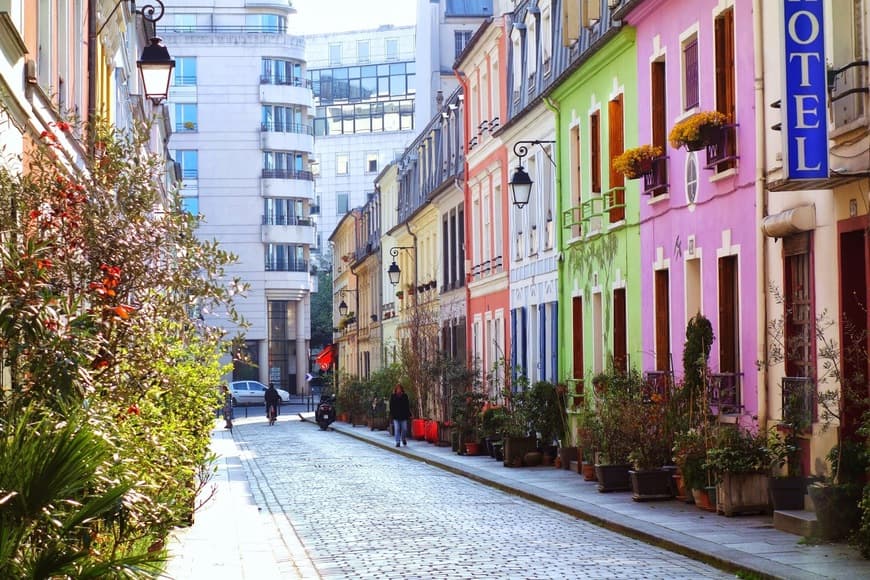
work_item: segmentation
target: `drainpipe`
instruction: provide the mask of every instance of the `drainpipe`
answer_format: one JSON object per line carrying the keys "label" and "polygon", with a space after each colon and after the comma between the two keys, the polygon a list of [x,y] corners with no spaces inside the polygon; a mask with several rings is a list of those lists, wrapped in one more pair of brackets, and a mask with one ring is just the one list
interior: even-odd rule
{"label": "drainpipe", "polygon": [[416,292],[416,287],[418,284],[418,264],[419,260],[418,251],[418,242],[417,235],[411,230],[409,225],[407,221],[405,221],[404,224],[408,233],[413,239],[414,257],[414,278],[415,296],[419,298],[418,294]]}
{"label": "drainpipe", "polygon": [[92,123],[96,113],[96,50],[97,36],[96,32],[97,10],[97,4],[98,0],[88,0],[88,44],[87,53],[88,89],[87,122]]}
{"label": "drainpipe", "polygon": [[[564,302],[558,309],[559,315],[557,322],[557,335],[562,336],[567,336],[567,332],[560,332],[569,302],[563,301],[563,290],[564,280],[563,269],[564,257],[562,253],[563,231],[561,226],[562,220],[561,179],[560,165],[559,163],[561,150],[560,143],[560,108],[549,96],[544,96],[543,103],[555,115],[555,133],[554,137],[556,149],[555,153],[556,165],[555,188],[555,204],[553,217],[555,233],[555,243],[557,249],[557,303]],[[564,376],[567,372],[566,366],[567,362],[560,359],[558,373]],[[562,379],[557,376],[557,382]]]}
{"label": "drainpipe", "polygon": [[[754,64],[754,103],[756,112],[755,135],[756,153],[755,157],[756,255],[756,275],[757,283],[760,287],[757,296],[757,351],[756,360],[766,361],[768,344],[767,327],[767,315],[766,238],[759,229],[766,212],[766,137],[764,91],[764,62],[762,0],[753,0]],[[768,420],[768,373],[766,364],[759,364],[757,374],[758,420],[760,429],[766,429]]]}

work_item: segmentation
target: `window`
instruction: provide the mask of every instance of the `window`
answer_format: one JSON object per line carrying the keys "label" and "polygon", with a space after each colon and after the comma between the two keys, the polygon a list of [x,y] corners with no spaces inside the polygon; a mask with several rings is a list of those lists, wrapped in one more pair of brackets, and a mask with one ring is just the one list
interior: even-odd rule
{"label": "window", "polygon": [[196,14],[174,14],[174,24],[172,27],[173,32],[193,32],[196,27]]}
{"label": "window", "polygon": [[349,156],[346,154],[341,154],[336,156],[336,175],[348,175],[349,171]]}
{"label": "window", "polygon": [[263,170],[262,177],[267,178],[290,179],[311,179],[310,174],[304,173],[304,154],[300,152],[288,151],[271,151],[267,150],[263,152]]}
{"label": "window", "polygon": [[619,95],[616,99],[609,101],[608,106],[609,150],[609,159],[608,164],[610,168],[609,177],[610,197],[609,204],[611,208],[609,214],[609,223],[615,223],[625,219],[625,209],[624,174],[613,169],[612,163],[614,158],[622,153],[624,149],[624,128],[623,105],[623,96]]}
{"label": "window", "polygon": [[699,106],[699,75],[698,44],[697,35],[692,35],[689,39],[684,42],[682,47],[683,63],[683,95],[684,97],[683,110],[687,111]]}
{"label": "window", "polygon": [[196,57],[185,57],[175,57],[176,64],[173,70],[173,86],[187,86],[196,85],[197,81]]}
{"label": "window", "polygon": [[246,26],[249,31],[268,33],[286,33],[286,17],[274,14],[248,14],[246,17]]}
{"label": "window", "polygon": [[[715,19],[716,101],[716,110],[724,114],[731,124],[736,120],[736,81],[733,9],[728,9]],[[736,143],[735,138],[725,139],[725,149],[724,153],[727,161],[716,164],[716,173],[735,167]],[[727,130],[733,135],[733,127]]]}
{"label": "window", "polygon": [[182,179],[186,180],[198,178],[198,150],[176,150],[175,154],[175,158],[181,169],[182,175]]}
{"label": "window", "polygon": [[264,84],[271,84],[301,86],[305,85],[304,79],[302,75],[302,63],[291,60],[272,59],[264,58],[261,63],[261,77],[260,82]]}
{"label": "window", "polygon": [[329,65],[337,65],[341,63],[341,44],[336,43],[334,44],[329,44],[328,48],[329,56]]}
{"label": "window", "polygon": [[299,219],[303,216],[303,202],[299,200],[284,198],[266,198],[264,201],[264,225],[300,225]]}
{"label": "window", "polygon": [[656,371],[670,372],[670,315],[669,292],[669,270],[665,269],[655,270],[654,279],[654,296],[655,312],[654,316],[655,328],[655,355]]}
{"label": "window", "polygon": [[541,18],[541,29],[540,33],[541,41],[541,59],[544,66],[545,72],[549,72],[549,64],[551,56],[552,46],[552,30],[551,10],[549,5],[545,5],[542,11]]}
{"label": "window", "polygon": [[368,63],[370,60],[370,44],[368,40],[361,40],[357,42],[357,61],[360,63]]}
{"label": "window", "polygon": [[590,117],[590,164],[591,186],[591,191],[593,195],[599,195],[601,191],[601,158],[600,135],[600,111],[596,111]]}
{"label": "window", "polygon": [[537,59],[537,37],[535,15],[529,14],[526,20],[526,55],[527,69],[526,73],[530,80],[534,75],[536,71]]}
{"label": "window", "polygon": [[583,338],[584,334],[583,323],[583,306],[582,297],[575,295],[572,299],[572,321],[571,323],[572,331],[571,335],[573,340],[572,348],[573,370],[573,377],[577,379],[583,379],[584,375]]}
{"label": "window", "polygon": [[307,260],[305,258],[305,246],[292,244],[266,244],[266,256],[265,267],[266,271],[307,272],[308,270]]}
{"label": "window", "polygon": [[516,29],[512,34],[512,60],[513,66],[510,73],[513,75],[513,98],[518,100],[522,77],[522,50],[520,42],[520,34]]}
{"label": "window", "polygon": [[460,30],[454,32],[455,51],[454,56],[457,59],[461,54],[469,42],[472,35],[472,31]]}
{"label": "window", "polygon": [[626,296],[625,288],[615,288],[613,292],[613,363],[614,369],[624,373],[627,371],[628,360],[627,337],[627,319]]}
{"label": "window", "polygon": [[791,377],[814,377],[814,322],[812,316],[812,283],[813,279],[810,258],[810,236],[807,232],[783,238],[784,272],[785,284],[783,300],[786,326],[785,331],[785,366],[786,374]]}
{"label": "window", "polygon": [[191,215],[198,215],[199,211],[198,196],[183,196],[181,199],[181,210]]}
{"label": "window", "polygon": [[349,210],[349,193],[336,193],[336,214],[339,216],[344,216]]}
{"label": "window", "polygon": [[366,173],[378,173],[378,155],[377,151],[372,153],[366,153]]}
{"label": "window", "polygon": [[386,60],[390,61],[394,61],[399,59],[399,40],[394,38],[389,38],[385,40],[385,48]]}
{"label": "window", "polygon": [[189,132],[197,130],[197,104],[193,103],[175,103],[175,130],[178,132]]}
{"label": "window", "polygon": [[717,339],[719,346],[719,367],[720,373],[739,373],[739,319],[738,264],[736,255],[720,257],[718,266],[719,282],[719,327]]}
{"label": "window", "polygon": [[302,121],[304,113],[302,108],[298,107],[271,105],[264,105],[262,109],[261,130],[266,131],[313,134],[310,125],[303,125]]}
{"label": "window", "polygon": [[[651,121],[652,144],[661,147],[663,151],[667,151],[668,146],[667,139],[668,128],[667,107],[666,64],[663,56],[651,64],[650,100],[651,104]],[[659,182],[667,184],[667,163],[659,163],[654,166],[654,170],[660,174]],[[667,187],[655,188],[653,195],[663,194],[669,192]]]}

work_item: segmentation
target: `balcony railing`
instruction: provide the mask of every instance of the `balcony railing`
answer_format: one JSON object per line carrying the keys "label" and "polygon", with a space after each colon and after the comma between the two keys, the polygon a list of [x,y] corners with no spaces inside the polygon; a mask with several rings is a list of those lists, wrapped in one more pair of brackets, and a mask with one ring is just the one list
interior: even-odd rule
{"label": "balcony railing", "polygon": [[711,414],[716,415],[733,415],[738,414],[743,410],[743,405],[741,399],[741,381],[742,373],[713,373],[708,378],[708,399]]}
{"label": "balcony railing", "polygon": [[294,226],[312,226],[313,222],[310,218],[284,215],[262,215],[262,225]]}
{"label": "balcony railing", "polygon": [[657,158],[652,161],[652,170],[643,175],[643,194],[654,196],[668,192],[667,157],[663,156]]}
{"label": "balcony railing", "polygon": [[310,80],[300,77],[292,77],[277,75],[260,75],[260,84],[291,86],[306,88],[310,88],[311,84]]}
{"label": "balcony railing", "polygon": [[731,162],[737,159],[736,150],[736,129],[737,125],[731,124],[722,126],[715,132],[715,136],[707,143],[706,147],[707,165],[704,167],[709,170],[724,169],[729,167],[719,167],[725,164]]}
{"label": "balcony railing", "polygon": [[187,86],[195,86],[197,83],[197,75],[175,75],[172,86],[176,87]]}
{"label": "balcony railing", "polygon": [[262,178],[277,179],[291,179],[313,181],[314,179],[312,173],[309,171],[304,171],[281,169],[262,169]]}
{"label": "balcony railing", "polygon": [[305,124],[270,121],[270,122],[261,122],[261,132],[268,132],[291,133],[313,136],[313,126]]}
{"label": "balcony railing", "polygon": [[671,387],[673,383],[672,373],[667,371],[652,370],[644,372],[643,391],[643,401],[650,402],[658,398],[662,400],[666,400],[670,397]]}
{"label": "balcony railing", "polygon": [[265,261],[265,271],[292,272],[309,272],[309,265],[307,261],[289,260],[280,259],[270,260]]}

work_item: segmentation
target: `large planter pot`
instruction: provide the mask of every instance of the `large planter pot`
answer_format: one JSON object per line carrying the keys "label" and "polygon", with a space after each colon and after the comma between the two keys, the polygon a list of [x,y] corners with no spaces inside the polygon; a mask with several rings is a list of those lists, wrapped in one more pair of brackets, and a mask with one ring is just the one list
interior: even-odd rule
{"label": "large planter pot", "polygon": [[769,502],[768,475],[761,473],[724,473],[721,481],[717,486],[717,510],[727,516],[746,513],[766,513],[770,510]]}
{"label": "large planter pot", "polygon": [[652,470],[633,470],[629,472],[632,491],[633,491],[632,499],[635,501],[644,501],[669,500],[673,498],[673,494],[671,484],[672,478],[671,471],[660,469],[654,469]]}
{"label": "large planter pot", "polygon": [[432,443],[437,443],[438,439],[438,422],[434,420],[426,420],[424,426],[424,438],[427,442]]}
{"label": "large planter pot", "polygon": [[480,455],[481,449],[480,443],[475,441],[476,442],[466,442],[465,445],[466,455],[473,456]]}
{"label": "large planter pot", "polygon": [[537,440],[535,436],[521,437],[508,436],[504,438],[504,445],[503,449],[504,457],[503,462],[505,467],[518,467],[523,466],[523,459],[526,453],[537,450]]}
{"label": "large planter pot", "polygon": [[595,471],[598,484],[598,492],[605,493],[619,491],[627,491],[631,490],[631,485],[629,473],[630,469],[630,465],[626,464],[622,465],[609,465],[595,464]]}
{"label": "large planter pot", "polygon": [[845,538],[859,525],[861,513],[858,506],[862,492],[858,486],[853,486],[822,484],[814,484],[807,487],[809,495],[813,502],[817,519],[817,523],[815,535],[820,539],[833,541]]}
{"label": "large planter pot", "polygon": [[440,447],[448,447],[452,445],[452,440],[455,429],[451,426],[447,426],[443,424],[439,423],[438,426],[438,440],[436,445]]}
{"label": "large planter pot", "polygon": [[595,463],[583,461],[581,465],[581,474],[585,481],[597,481],[595,469]]}
{"label": "large planter pot", "polygon": [[692,494],[695,505],[699,508],[706,511],[715,511],[715,506],[706,489],[692,489]]}
{"label": "large planter pot", "polygon": [[425,440],[425,425],[426,421],[421,418],[416,418],[411,420],[411,435],[413,439],[418,440]]}
{"label": "large planter pot", "polygon": [[561,461],[561,465],[563,469],[571,469],[571,461],[576,461],[578,458],[578,447],[571,446],[573,447],[559,447],[559,456]]}
{"label": "large planter pot", "polygon": [[802,477],[771,477],[768,483],[770,504],[773,510],[800,510],[804,509],[804,498],[806,491],[806,480]]}
{"label": "large planter pot", "polygon": [[690,490],[687,490],[682,474],[676,473],[671,476],[677,489],[675,497],[678,501],[683,501],[691,504],[693,500],[690,501],[691,495]]}

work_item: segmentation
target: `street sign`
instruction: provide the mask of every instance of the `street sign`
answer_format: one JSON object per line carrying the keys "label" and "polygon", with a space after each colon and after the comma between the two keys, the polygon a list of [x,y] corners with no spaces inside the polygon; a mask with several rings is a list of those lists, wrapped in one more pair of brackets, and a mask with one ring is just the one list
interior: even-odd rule
{"label": "street sign", "polygon": [[310,382],[314,377],[310,373],[306,373],[306,382]]}

